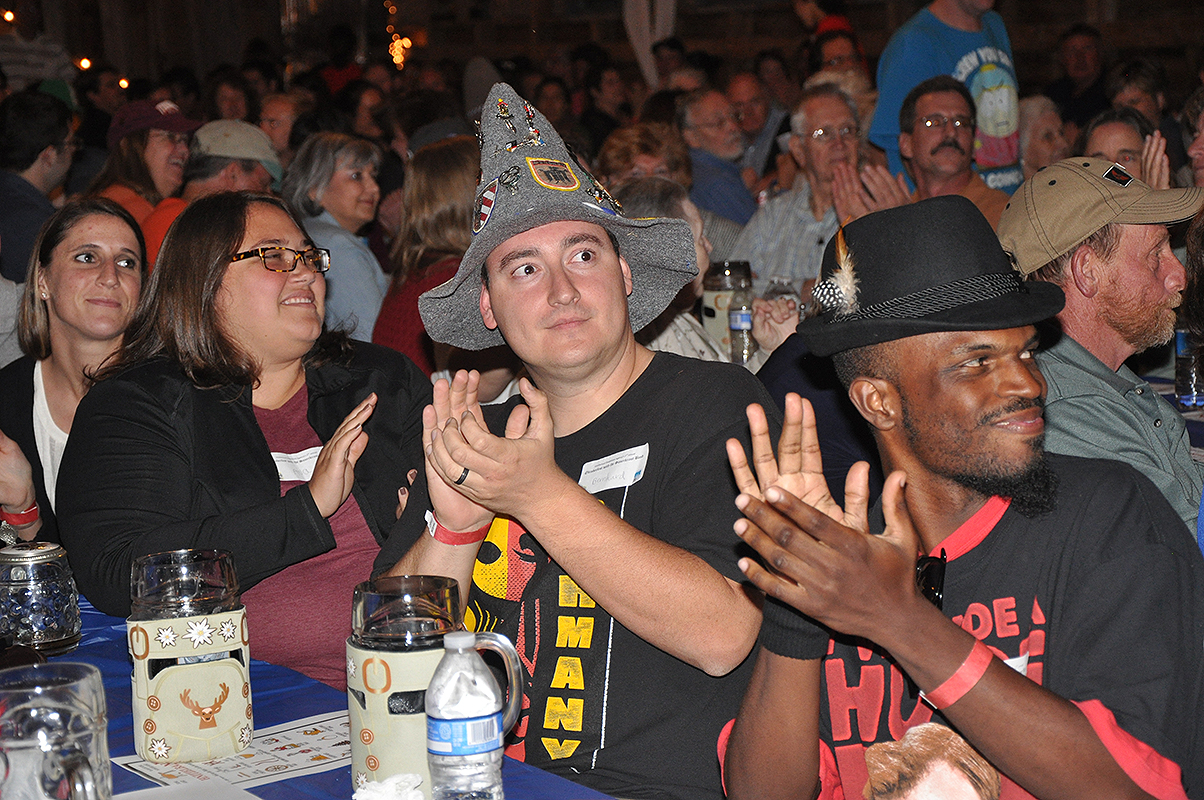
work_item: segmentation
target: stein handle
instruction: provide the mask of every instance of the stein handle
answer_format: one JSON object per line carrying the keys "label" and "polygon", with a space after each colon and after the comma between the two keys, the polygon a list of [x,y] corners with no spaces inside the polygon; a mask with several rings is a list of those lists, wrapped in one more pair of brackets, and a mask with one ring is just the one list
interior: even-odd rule
{"label": "stein handle", "polygon": [[83,753],[75,752],[69,754],[63,758],[62,767],[67,779],[70,800],[102,800],[101,795],[96,783],[93,769]]}
{"label": "stein handle", "polygon": [[518,655],[513,645],[507,637],[493,632],[475,633],[477,649],[490,650],[499,654],[505,663],[508,687],[508,697],[504,707],[502,733],[509,732],[516,722],[521,708],[523,680]]}

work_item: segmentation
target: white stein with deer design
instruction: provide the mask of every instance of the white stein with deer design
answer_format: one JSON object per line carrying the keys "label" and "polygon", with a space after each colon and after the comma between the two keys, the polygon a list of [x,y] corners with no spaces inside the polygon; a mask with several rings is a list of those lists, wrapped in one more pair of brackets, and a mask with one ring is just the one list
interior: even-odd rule
{"label": "white stein with deer design", "polygon": [[128,643],[133,663],[133,709],[135,745],[138,755],[152,763],[204,761],[233,755],[251,745],[253,726],[249,676],[249,643],[245,607],[236,610],[163,619],[127,621]]}

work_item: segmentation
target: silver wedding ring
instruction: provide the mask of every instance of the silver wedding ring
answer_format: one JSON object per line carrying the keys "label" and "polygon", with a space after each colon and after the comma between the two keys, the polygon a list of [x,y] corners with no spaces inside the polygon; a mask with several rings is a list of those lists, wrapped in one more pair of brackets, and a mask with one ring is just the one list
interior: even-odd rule
{"label": "silver wedding ring", "polygon": [[465,467],[462,473],[458,479],[454,481],[454,485],[462,485],[467,478],[470,472],[469,468]]}

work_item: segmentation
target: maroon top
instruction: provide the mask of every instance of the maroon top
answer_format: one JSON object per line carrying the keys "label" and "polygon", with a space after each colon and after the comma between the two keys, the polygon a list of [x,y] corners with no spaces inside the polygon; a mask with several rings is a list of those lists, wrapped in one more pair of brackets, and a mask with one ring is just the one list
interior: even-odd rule
{"label": "maroon top", "polygon": [[[287,567],[241,594],[247,610],[251,653],[254,658],[294,669],[340,690],[346,689],[346,640],[351,631],[351,604],[354,586],[369,578],[379,546],[352,494],[329,520],[336,543],[335,549]],[[308,388],[304,384],[289,401],[275,411],[254,407],[256,418],[273,456],[301,454],[323,444],[307,420]],[[281,495],[304,481],[281,480]]]}
{"label": "maroon top", "polygon": [[373,330],[372,342],[390,347],[406,355],[429,377],[435,369],[433,351],[433,342],[427,334],[418,312],[418,299],[421,294],[453,278],[460,264],[460,256],[449,256],[435,262],[415,276],[411,276],[399,287],[392,285],[383,301]]}

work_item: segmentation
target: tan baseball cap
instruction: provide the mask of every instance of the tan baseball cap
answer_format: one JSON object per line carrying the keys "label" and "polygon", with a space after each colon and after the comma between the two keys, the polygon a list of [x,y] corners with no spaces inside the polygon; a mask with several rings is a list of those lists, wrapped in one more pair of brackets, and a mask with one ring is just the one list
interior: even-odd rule
{"label": "tan baseball cap", "polygon": [[1016,191],[1003,212],[998,229],[999,240],[1019,270],[1025,277],[1073,249],[1108,224],[1170,224],[1190,219],[1204,204],[1204,188],[1156,190],[1133,177],[1122,166],[1103,159],[1077,157],[1062,160],[1039,171]]}
{"label": "tan baseball cap", "polygon": [[193,135],[192,152],[197,155],[253,160],[259,161],[276,182],[280,181],[282,174],[281,165],[268,137],[260,128],[245,122],[236,120],[218,120],[203,124]]}

